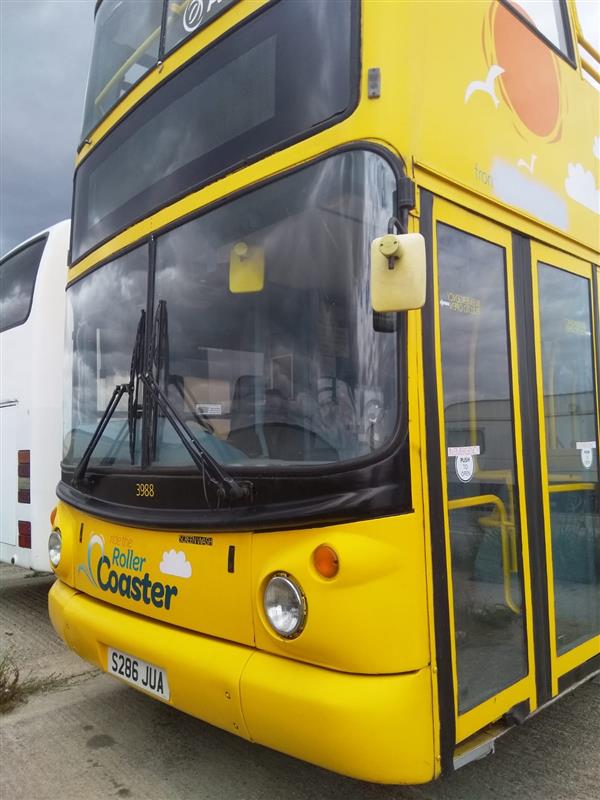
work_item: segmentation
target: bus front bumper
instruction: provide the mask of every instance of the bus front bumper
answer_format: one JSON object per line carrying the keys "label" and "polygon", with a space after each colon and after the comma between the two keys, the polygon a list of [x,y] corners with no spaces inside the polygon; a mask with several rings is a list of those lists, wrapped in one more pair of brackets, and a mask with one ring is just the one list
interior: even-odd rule
{"label": "bus front bumper", "polygon": [[278,657],[255,649],[176,628],[109,605],[77,591],[57,579],[49,594],[49,615],[57,634],[80,656],[106,672],[109,646],[166,670],[170,689],[169,704],[209,723],[253,741],[336,772],[363,780],[385,783],[423,783],[437,776],[430,667],[415,672],[396,675],[372,676],[341,673]]}

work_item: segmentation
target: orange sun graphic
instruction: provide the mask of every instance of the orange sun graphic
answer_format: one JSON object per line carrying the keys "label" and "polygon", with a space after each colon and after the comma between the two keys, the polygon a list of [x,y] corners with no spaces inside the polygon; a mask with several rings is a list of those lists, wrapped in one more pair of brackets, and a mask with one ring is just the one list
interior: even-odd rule
{"label": "orange sun graphic", "polygon": [[[550,47],[505,5],[496,0],[491,6],[485,38],[488,57],[492,63],[500,66],[505,70],[499,79],[502,96],[520,122],[531,134],[553,141],[560,139],[563,105],[557,57]],[[510,3],[522,16],[531,21],[531,17],[515,2]]]}

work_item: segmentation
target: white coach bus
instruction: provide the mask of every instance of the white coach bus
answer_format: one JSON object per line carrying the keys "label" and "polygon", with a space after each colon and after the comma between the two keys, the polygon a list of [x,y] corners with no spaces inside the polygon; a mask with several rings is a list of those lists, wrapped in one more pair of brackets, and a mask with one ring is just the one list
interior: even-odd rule
{"label": "white coach bus", "polygon": [[67,219],[34,236],[8,253],[0,262],[0,484],[0,560],[41,571],[49,570],[47,543],[48,517],[55,503],[55,488],[59,479],[62,442],[62,418],[65,285],[69,240],[70,223]]}

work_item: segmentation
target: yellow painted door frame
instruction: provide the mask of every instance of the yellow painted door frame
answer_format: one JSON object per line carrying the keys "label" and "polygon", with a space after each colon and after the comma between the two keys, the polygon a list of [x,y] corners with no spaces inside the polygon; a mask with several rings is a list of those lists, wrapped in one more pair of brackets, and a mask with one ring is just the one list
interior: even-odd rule
{"label": "yellow painted door frame", "polygon": [[[515,538],[509,539],[507,522],[495,496],[486,495],[476,498],[449,499],[448,480],[443,469],[442,481],[443,489],[450,614],[452,663],[455,701],[456,741],[461,742],[520,703],[528,700],[531,709],[536,708],[535,659],[529,550],[525,501],[525,485],[522,449],[516,444],[521,441],[520,394],[518,367],[512,243],[511,232],[503,227],[437,197],[434,200],[433,223],[434,306],[435,310],[436,350],[435,356],[438,387],[438,410],[440,422],[440,455],[442,465],[447,464],[450,451],[446,442],[441,330],[441,303],[458,303],[457,310],[470,314],[470,298],[440,298],[439,284],[438,239],[438,227],[440,223],[468,235],[501,248],[504,254],[504,275],[506,298],[508,365],[511,394],[510,405],[514,430],[514,485],[516,489],[515,508],[520,524],[520,553],[516,552]],[[522,599],[524,615],[526,668],[523,676],[471,708],[459,713],[459,693],[457,659],[457,634],[454,615],[455,603],[452,566],[452,545],[450,535],[450,512],[474,504],[486,505],[493,511],[477,520],[481,526],[494,526],[501,532],[503,565],[509,558],[520,560],[522,567]],[[511,607],[510,583],[504,574],[504,595],[506,607]],[[465,346],[458,341],[455,347]],[[467,458],[467,477],[470,465]],[[469,414],[474,414],[472,404]]]}
{"label": "yellow painted door frame", "polygon": [[[551,499],[557,500],[558,495],[576,492],[580,493],[599,492],[598,473],[598,437],[599,423],[597,359],[598,335],[594,321],[597,317],[597,305],[600,301],[598,294],[593,292],[593,282],[592,265],[572,256],[536,242],[532,242],[532,258],[537,396],[540,430],[540,442],[547,577],[552,695],[558,695],[560,688],[559,681],[565,675],[600,653],[600,635],[592,636],[559,653],[557,634],[555,578],[556,567],[553,553]],[[553,435],[551,428],[557,416],[546,408],[544,393],[545,382],[552,381],[552,375],[544,375],[542,312],[540,305],[540,269],[553,268],[588,281],[587,295],[590,305],[589,321],[590,331],[581,331],[582,348],[591,339],[595,421],[595,447],[590,447],[595,466],[589,473],[589,480],[575,479],[576,475],[571,464],[562,478],[558,473],[550,474],[548,437]],[[573,333],[577,333],[578,320],[570,320]],[[596,519],[595,524],[600,526],[600,520]],[[548,402],[554,399],[550,395]]]}

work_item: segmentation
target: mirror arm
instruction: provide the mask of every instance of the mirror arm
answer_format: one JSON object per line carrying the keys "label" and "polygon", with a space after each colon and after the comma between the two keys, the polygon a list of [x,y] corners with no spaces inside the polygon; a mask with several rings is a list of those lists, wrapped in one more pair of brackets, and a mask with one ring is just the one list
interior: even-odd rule
{"label": "mirror arm", "polygon": [[[402,221],[396,223],[398,231],[402,234],[408,233],[408,223],[410,210],[415,208],[416,202],[416,190],[414,181],[406,175],[399,179],[396,197],[397,207],[397,217]],[[393,233],[392,229],[387,232]]]}
{"label": "mirror arm", "polygon": [[394,228],[400,233],[408,233],[407,226],[402,223],[397,216],[393,216],[388,219],[387,234],[394,234]]}

